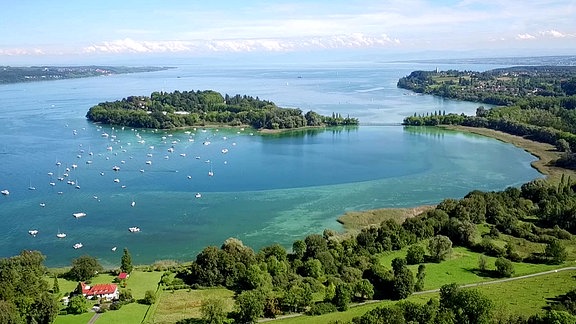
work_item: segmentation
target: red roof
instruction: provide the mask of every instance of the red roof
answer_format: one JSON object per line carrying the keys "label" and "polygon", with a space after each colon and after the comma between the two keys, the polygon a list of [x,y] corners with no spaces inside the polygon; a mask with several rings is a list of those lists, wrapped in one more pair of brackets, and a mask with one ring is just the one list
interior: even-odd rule
{"label": "red roof", "polygon": [[129,276],[128,273],[124,272],[122,272],[118,275],[118,279],[125,279]]}
{"label": "red roof", "polygon": [[89,286],[82,282],[81,284],[82,290],[82,294],[84,294],[87,296],[91,296],[106,295],[113,294],[117,290],[117,286],[114,284],[96,284],[93,286]]}

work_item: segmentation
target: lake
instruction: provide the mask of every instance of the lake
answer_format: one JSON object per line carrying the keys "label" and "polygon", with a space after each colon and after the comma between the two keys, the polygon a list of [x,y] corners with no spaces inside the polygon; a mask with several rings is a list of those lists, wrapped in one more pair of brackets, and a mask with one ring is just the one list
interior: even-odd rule
{"label": "lake", "polygon": [[[472,190],[501,190],[509,186],[517,186],[542,176],[529,165],[535,157],[511,145],[480,136],[436,129],[403,127],[398,124],[408,115],[438,111],[473,114],[479,104],[418,95],[396,88],[397,79],[415,70],[450,69],[484,70],[500,66],[350,63],[337,65],[248,67],[183,65],[164,71],[80,79],[5,85],[0,86],[0,162],[0,190],[9,189],[10,195],[0,197],[0,257],[12,256],[24,249],[37,249],[47,256],[46,264],[50,266],[68,266],[73,258],[86,254],[97,257],[106,267],[119,266],[122,248],[129,248],[135,264],[151,263],[160,259],[193,260],[203,247],[210,245],[220,246],[225,239],[235,236],[256,250],[271,243],[279,243],[289,248],[294,240],[327,228],[342,230],[335,218],[348,211],[390,207],[407,207],[437,203],[445,198],[460,198]],[[232,128],[175,130],[143,130],[95,125],[85,120],[87,109],[100,102],[117,100],[132,95],[149,95],[152,91],[201,90],[207,89],[225,93],[256,96],[284,107],[295,107],[324,114],[338,113],[358,118],[362,125],[358,127],[298,131],[263,136],[251,129]],[[72,214],[82,212],[87,215],[76,219]],[[73,249],[74,243],[83,243],[83,248]],[[60,232],[68,234],[64,239],[55,237]],[[129,227],[138,227],[140,232],[129,232]],[[29,235],[28,230],[39,230],[36,236]]]}

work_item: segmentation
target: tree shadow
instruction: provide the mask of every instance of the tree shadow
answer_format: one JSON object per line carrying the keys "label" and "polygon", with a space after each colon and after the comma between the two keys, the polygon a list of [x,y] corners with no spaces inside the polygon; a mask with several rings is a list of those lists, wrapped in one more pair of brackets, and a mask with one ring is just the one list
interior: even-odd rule
{"label": "tree shadow", "polygon": [[490,278],[501,278],[501,277],[497,272],[496,270],[485,269],[485,270],[480,269],[476,268],[462,268],[466,271],[474,274],[481,277]]}

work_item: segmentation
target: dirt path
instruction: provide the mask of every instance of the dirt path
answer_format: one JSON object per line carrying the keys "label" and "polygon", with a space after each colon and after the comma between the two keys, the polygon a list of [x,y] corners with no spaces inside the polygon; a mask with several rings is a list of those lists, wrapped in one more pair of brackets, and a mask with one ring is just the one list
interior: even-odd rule
{"label": "dirt path", "polygon": [[99,317],[100,317],[101,313],[96,312],[92,317],[87,324],[94,324]]}

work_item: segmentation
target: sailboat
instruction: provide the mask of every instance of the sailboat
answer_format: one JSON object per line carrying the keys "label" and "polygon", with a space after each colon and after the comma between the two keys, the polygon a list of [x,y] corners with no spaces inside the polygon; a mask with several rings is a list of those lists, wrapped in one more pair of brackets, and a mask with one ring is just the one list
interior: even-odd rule
{"label": "sailboat", "polygon": [[32,184],[30,179],[30,183],[28,189],[29,190],[35,190],[37,189],[33,186],[32,185]]}
{"label": "sailboat", "polygon": [[55,235],[59,238],[65,238],[67,235],[59,230],[58,229],[58,233]]}

